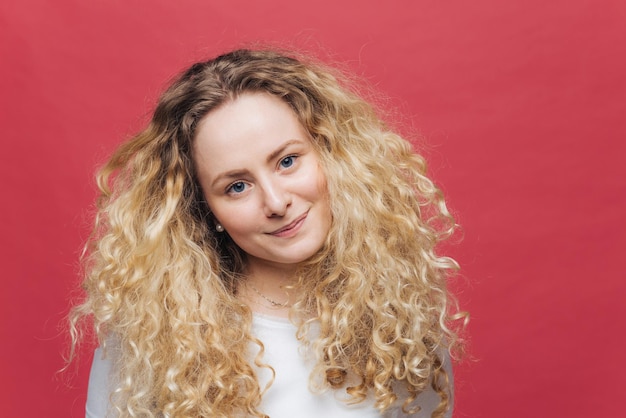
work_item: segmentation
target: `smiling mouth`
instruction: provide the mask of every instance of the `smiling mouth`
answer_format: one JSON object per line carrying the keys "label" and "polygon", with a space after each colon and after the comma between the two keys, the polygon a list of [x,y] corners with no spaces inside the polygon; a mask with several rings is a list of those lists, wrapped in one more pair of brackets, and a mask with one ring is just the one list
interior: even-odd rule
{"label": "smiling mouth", "polygon": [[269,233],[270,235],[279,236],[291,235],[291,233],[297,231],[304,221],[308,215],[308,211],[302,215],[289,224],[279,229]]}

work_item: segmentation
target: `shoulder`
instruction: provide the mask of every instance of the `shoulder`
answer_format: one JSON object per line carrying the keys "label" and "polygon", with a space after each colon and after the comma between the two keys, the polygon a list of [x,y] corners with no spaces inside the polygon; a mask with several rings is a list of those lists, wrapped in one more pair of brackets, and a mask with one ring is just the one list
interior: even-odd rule
{"label": "shoulder", "polygon": [[114,386],[112,380],[114,365],[115,348],[104,350],[99,347],[94,352],[89,379],[86,405],[85,406],[85,414],[86,418],[101,418],[106,417],[110,407],[110,397]]}

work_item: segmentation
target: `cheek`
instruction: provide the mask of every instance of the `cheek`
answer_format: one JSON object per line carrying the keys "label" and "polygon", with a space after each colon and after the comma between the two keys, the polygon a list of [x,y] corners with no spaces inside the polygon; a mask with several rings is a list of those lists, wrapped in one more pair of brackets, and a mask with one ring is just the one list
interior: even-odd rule
{"label": "cheek", "polygon": [[307,177],[310,183],[311,183],[308,188],[314,190],[316,194],[320,197],[326,197],[328,193],[327,180],[326,176],[325,171],[318,158],[314,164],[309,173]]}
{"label": "cheek", "polygon": [[251,219],[251,214],[243,208],[235,206],[221,207],[217,206],[213,216],[230,232],[235,233],[239,231],[245,231],[249,227],[244,220]]}
{"label": "cheek", "polygon": [[211,221],[215,223],[219,223],[225,228],[230,230],[234,225],[236,228],[237,224],[236,219],[243,219],[239,209],[241,209],[233,205],[226,205],[218,199],[216,200],[212,200],[207,198],[208,205],[211,212]]}
{"label": "cheek", "polygon": [[328,185],[327,178],[325,171],[321,165],[318,165],[318,170],[316,178],[316,190],[318,202],[319,205],[323,206],[324,212],[324,218],[326,230],[325,233],[328,233],[328,231],[331,227],[333,218],[331,206],[330,201],[330,194]]}
{"label": "cheek", "polygon": [[330,205],[330,196],[327,181],[324,172],[320,169],[315,177],[311,177],[316,180],[311,184],[311,198],[322,211],[323,221],[326,225],[323,225],[327,228],[329,228],[332,221],[332,211]]}
{"label": "cheek", "polygon": [[325,174],[321,167],[318,167],[318,172],[317,172],[315,188],[316,188],[316,193],[319,199],[324,201],[328,207],[330,206],[329,202],[330,200],[327,179]]}

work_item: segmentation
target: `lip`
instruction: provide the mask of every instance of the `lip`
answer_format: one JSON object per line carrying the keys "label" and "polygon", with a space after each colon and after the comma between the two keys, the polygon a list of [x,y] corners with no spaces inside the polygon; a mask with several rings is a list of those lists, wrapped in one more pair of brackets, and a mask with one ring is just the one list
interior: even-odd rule
{"label": "lip", "polygon": [[304,222],[307,217],[309,212],[308,211],[303,214],[290,223],[274,231],[269,233],[269,235],[280,237],[290,237],[296,234]]}

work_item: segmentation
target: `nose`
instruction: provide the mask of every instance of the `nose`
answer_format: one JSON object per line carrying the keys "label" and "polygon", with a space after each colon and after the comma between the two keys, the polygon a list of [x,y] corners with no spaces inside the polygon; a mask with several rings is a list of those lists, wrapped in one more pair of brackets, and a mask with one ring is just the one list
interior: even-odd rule
{"label": "nose", "polygon": [[267,217],[281,217],[285,215],[288,208],[291,204],[292,199],[290,193],[281,185],[279,181],[273,180],[275,181],[268,181],[263,186],[263,200],[264,212]]}

